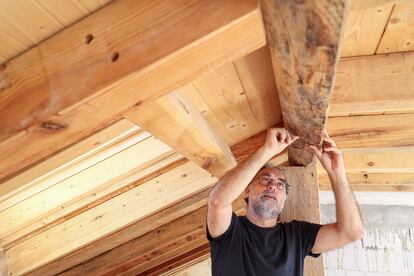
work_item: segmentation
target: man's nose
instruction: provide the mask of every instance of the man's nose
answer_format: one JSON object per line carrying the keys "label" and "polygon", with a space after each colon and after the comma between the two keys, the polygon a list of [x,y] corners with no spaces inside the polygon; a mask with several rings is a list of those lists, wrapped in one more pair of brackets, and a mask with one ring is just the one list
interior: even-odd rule
{"label": "man's nose", "polygon": [[276,184],[277,183],[273,182],[272,183],[268,185],[267,189],[269,190],[273,190],[271,191],[276,192]]}

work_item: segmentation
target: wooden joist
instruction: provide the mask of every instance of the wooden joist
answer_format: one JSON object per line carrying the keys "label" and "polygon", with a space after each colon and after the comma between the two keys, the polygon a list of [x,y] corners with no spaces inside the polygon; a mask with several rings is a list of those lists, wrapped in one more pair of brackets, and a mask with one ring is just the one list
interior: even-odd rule
{"label": "wooden joist", "polygon": [[[0,156],[10,156],[0,160],[0,178],[7,176],[71,144],[84,138],[121,118],[128,111],[139,108],[151,101],[188,83],[203,73],[236,59],[264,45],[265,38],[260,11],[256,1],[252,0],[223,2],[206,0],[190,1],[185,0],[169,1],[144,1],[125,0],[114,2],[101,10],[48,40],[47,47],[41,46],[18,58],[24,61],[14,60],[7,65],[5,74],[10,78],[11,87],[1,94],[0,105],[2,112],[0,116],[10,118],[1,125],[4,137],[32,124],[32,126],[2,142],[0,146]],[[92,34],[94,38],[89,44],[85,44],[84,37]],[[24,147],[33,141],[43,141],[35,147]],[[52,116],[57,110],[70,104],[74,104]],[[47,82],[42,70],[45,66],[49,81]],[[39,60],[39,50],[44,60]],[[34,100],[30,95],[38,95]]]}
{"label": "wooden joist", "polygon": [[309,165],[313,159],[313,153],[306,147],[306,143],[320,146],[327,116],[328,101],[334,84],[336,63],[339,59],[339,43],[345,16],[345,0],[326,1],[302,1],[260,0],[266,31],[268,45],[270,49],[275,78],[282,111],[285,128],[302,137],[288,148],[289,160],[292,165]]}
{"label": "wooden joist", "polygon": [[376,148],[386,147],[384,148],[414,146],[414,114],[390,114],[388,115],[371,115],[361,116],[333,117],[328,119],[327,128],[329,134],[336,142],[341,149],[352,148]]}
{"label": "wooden joist", "polygon": [[330,103],[329,116],[344,116],[364,114],[403,113],[408,112],[413,113],[414,109],[414,69],[414,52],[407,52],[403,53],[396,53],[385,55],[380,55],[346,58],[341,60],[338,66],[334,91]]}
{"label": "wooden joist", "polygon": [[10,274],[18,275],[30,272],[57,259],[101,238],[109,235],[162,209],[178,202],[184,198],[211,187],[218,180],[191,162],[186,163],[131,189],[100,204],[30,238],[10,248],[5,252]]}
{"label": "wooden joist", "polygon": [[[319,194],[317,171],[317,169],[314,163],[306,167],[281,167],[287,181],[291,186],[284,208],[280,216],[281,221],[290,221],[294,219],[308,221],[314,223],[320,223]],[[321,255],[318,259],[310,258],[306,258],[305,261],[304,275],[309,276],[324,276],[323,259]]]}
{"label": "wooden joist", "polygon": [[[59,153],[47,160],[0,184],[0,211],[10,207],[19,202],[34,195],[67,178],[98,163],[130,146],[132,143],[125,143],[125,139],[132,135],[138,135],[140,128],[127,120],[120,120],[112,125]],[[133,143],[137,140],[129,140]]]}
{"label": "wooden joist", "polygon": [[[207,244],[205,219],[206,207],[203,207],[175,220],[131,241],[113,249],[86,262],[78,265],[64,272],[62,275],[75,275],[102,274],[117,275],[115,274],[136,275],[145,272],[166,262],[178,256],[201,246]],[[235,211],[238,213],[243,212],[245,203],[241,196],[233,206]]]}
{"label": "wooden joist", "polygon": [[[414,173],[375,173],[361,172],[359,173],[348,173],[347,176],[350,183],[354,191],[379,191],[414,192]],[[331,190],[331,186],[329,178],[326,174],[320,174],[319,177],[320,190]]]}
{"label": "wooden joist", "polygon": [[194,162],[217,177],[221,177],[237,164],[229,147],[210,126],[208,122],[188,98],[178,91],[176,91],[157,100],[150,103],[145,106],[127,114],[126,118],[132,121],[182,154],[190,160]]}
{"label": "wooden joist", "polygon": [[[49,188],[45,189],[22,201],[0,212],[0,220],[5,222],[4,226],[0,228],[0,245],[9,248],[11,243],[32,233],[40,231],[50,224],[63,218],[81,208],[117,191],[144,176],[142,171],[166,157],[173,155],[174,151],[166,145],[145,132],[141,132],[127,138],[122,143],[127,146],[119,146],[123,150],[96,164],[69,177],[52,184]],[[169,162],[175,161],[182,157],[178,156]]]}

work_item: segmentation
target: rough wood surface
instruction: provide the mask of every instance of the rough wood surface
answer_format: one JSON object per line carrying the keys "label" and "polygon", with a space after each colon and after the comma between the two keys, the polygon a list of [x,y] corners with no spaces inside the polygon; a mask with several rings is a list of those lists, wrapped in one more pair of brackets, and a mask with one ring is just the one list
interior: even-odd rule
{"label": "rough wood surface", "polygon": [[302,137],[288,148],[289,160],[292,165],[309,165],[313,159],[313,153],[306,148],[306,143],[320,145],[327,116],[328,101],[334,84],[336,64],[339,58],[339,45],[345,14],[345,0],[304,1],[260,0],[266,31],[268,45],[270,49],[279,98],[281,105],[284,124],[287,129]]}
{"label": "rough wood surface", "polygon": [[231,152],[229,147],[213,128],[209,124],[200,112],[188,98],[178,91],[176,91],[133,111],[128,113],[124,116],[138,125],[153,135],[190,160],[194,162],[217,177],[221,177],[236,165],[236,161]]}
{"label": "rough wood surface", "polygon": [[[151,14],[145,17],[149,24],[141,26],[149,35],[136,35],[138,41],[130,40],[128,35],[123,39],[123,33],[109,35],[117,37],[121,35],[120,41],[126,45],[137,45],[143,57],[135,52],[120,52],[117,62],[108,62],[108,54],[118,49],[118,44],[112,44],[109,52],[103,48],[100,56],[92,56],[98,59],[91,65],[99,75],[92,74],[85,63],[92,62],[93,58],[86,58],[80,54],[75,57],[66,57],[62,62],[71,61],[72,67],[66,69],[57,63],[53,66],[62,77],[57,78],[62,85],[54,84],[64,90],[65,85],[78,86],[86,83],[80,82],[84,77],[91,82],[87,89],[100,90],[94,95],[61,111],[56,115],[44,119],[0,144],[0,156],[9,156],[0,160],[0,179],[52,154],[57,151],[86,137],[120,119],[125,112],[143,105],[149,101],[166,94],[190,82],[202,74],[247,54],[265,44],[263,25],[259,8],[254,0],[217,2],[204,0],[192,1],[187,0],[169,1],[128,1],[138,6],[148,4],[150,10],[167,15],[154,22]],[[131,12],[127,9],[123,14],[109,14],[117,19],[115,25],[126,24],[125,34],[136,33],[140,28],[128,25],[124,17]],[[113,74],[119,78],[109,85],[107,75],[111,75],[114,68],[122,64],[128,64],[123,71],[133,70],[121,79],[118,72]],[[97,47],[106,41],[96,36],[96,44],[84,45],[83,38],[86,29],[79,27],[82,39],[73,41],[83,47]],[[5,99],[0,104],[3,108],[7,100],[19,95],[5,91],[2,95]],[[64,46],[65,52],[77,49],[68,47],[66,39],[57,45]],[[105,70],[99,64],[99,60],[110,65],[111,70]],[[98,84],[100,74],[107,81],[107,86]],[[24,146],[35,141],[42,141],[42,143],[30,148]],[[141,68],[132,68],[135,59],[140,60]],[[2,108],[2,112],[15,112],[12,104],[6,109]],[[143,16],[133,16],[131,21],[142,20]],[[24,85],[30,87],[30,79],[24,78]],[[209,16],[199,15],[201,10]],[[122,0],[112,5],[122,5]],[[169,35],[161,35],[165,30]],[[143,43],[147,39],[153,43]],[[36,93],[29,89],[26,93]],[[57,61],[50,56],[51,62]],[[27,74],[24,69],[20,74]],[[220,2],[219,9],[215,3]],[[79,67],[77,60],[83,65]],[[9,115],[1,113],[1,117]],[[152,39],[154,34],[158,39]],[[189,1],[190,5],[183,5]],[[70,73],[65,75],[67,69]],[[84,90],[79,88],[79,93]]]}
{"label": "rough wood surface", "polygon": [[[291,186],[287,200],[283,211],[281,214],[281,221],[302,220],[308,221],[314,223],[320,223],[319,191],[318,183],[317,168],[314,163],[306,167],[281,167],[284,173],[287,181]],[[305,271],[304,275],[309,276],[322,276],[324,275],[322,255],[316,259],[311,257],[305,258]]]}

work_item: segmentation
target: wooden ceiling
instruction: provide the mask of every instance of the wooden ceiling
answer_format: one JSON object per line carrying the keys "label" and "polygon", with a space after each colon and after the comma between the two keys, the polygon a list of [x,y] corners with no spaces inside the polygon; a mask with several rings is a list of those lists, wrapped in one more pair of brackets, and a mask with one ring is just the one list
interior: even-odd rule
{"label": "wooden ceiling", "polygon": [[[241,6],[231,1],[219,9],[208,1],[177,1],[174,5],[164,1],[143,1],[138,4],[131,0],[116,1],[91,14],[110,1],[41,1],[1,1],[0,26],[2,41],[0,48],[0,104],[1,110],[0,141],[0,245],[5,251],[9,275],[95,274],[122,275],[151,274],[155,275],[207,254],[204,217],[207,194],[218,178],[263,141],[263,130],[282,123],[279,99],[276,94],[274,75],[264,35],[261,16],[255,1],[246,1]],[[328,130],[345,153],[348,174],[355,190],[414,192],[414,51],[414,18],[414,1],[378,1],[384,4],[351,9],[347,17],[334,89],[329,108]],[[185,36],[174,45],[176,33],[170,26],[188,28]],[[328,178],[319,170],[320,189],[329,189]],[[200,22],[199,10],[214,14],[209,21]],[[235,210],[242,212],[243,201],[235,203]],[[159,8],[155,16],[151,14],[153,5]],[[286,155],[280,155],[278,162],[286,161]],[[184,20],[174,20],[179,13]]]}

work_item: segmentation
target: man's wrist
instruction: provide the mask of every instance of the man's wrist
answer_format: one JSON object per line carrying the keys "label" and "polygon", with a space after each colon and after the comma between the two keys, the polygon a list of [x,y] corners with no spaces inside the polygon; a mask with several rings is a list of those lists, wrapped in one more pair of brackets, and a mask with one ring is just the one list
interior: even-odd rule
{"label": "man's wrist", "polygon": [[329,175],[330,181],[331,179],[332,184],[347,184],[348,182],[348,180],[346,176],[346,173],[342,171],[338,171],[340,172],[334,172],[330,174]]}

